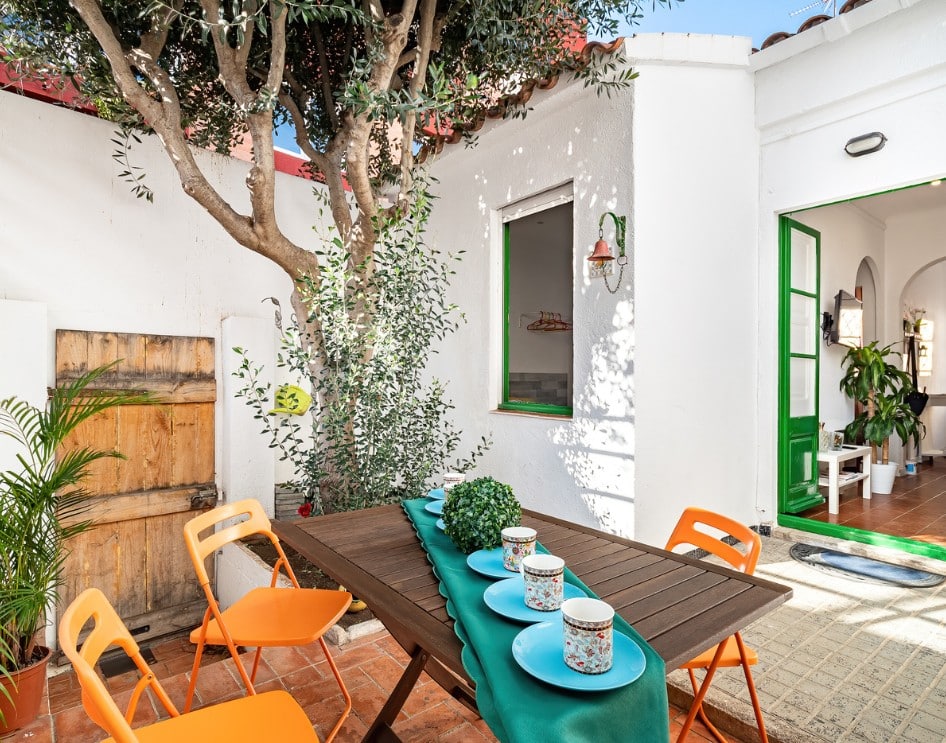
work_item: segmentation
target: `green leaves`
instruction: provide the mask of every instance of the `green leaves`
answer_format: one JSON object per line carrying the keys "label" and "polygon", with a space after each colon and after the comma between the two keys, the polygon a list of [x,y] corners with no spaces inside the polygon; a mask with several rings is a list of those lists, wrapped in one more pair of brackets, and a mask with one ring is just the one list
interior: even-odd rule
{"label": "green leaves", "polygon": [[292,329],[284,336],[277,363],[295,383],[304,380],[313,393],[312,421],[306,427],[295,417],[269,415],[271,389],[259,381],[260,371],[245,354],[236,375],[245,382],[238,395],[246,399],[281,458],[294,464],[295,476],[289,484],[303,494],[315,513],[362,508],[421,495],[432,477],[447,469],[467,470],[490,443],[483,438],[464,459],[453,459],[462,437],[450,418],[451,405],[442,381],[426,377],[425,367],[438,342],[458,326],[456,308],[444,299],[456,257],[433,249],[423,240],[431,204],[423,177],[416,179],[409,213],[402,219],[379,222],[379,236],[373,258],[356,266],[344,243],[336,236],[326,239],[319,254],[321,272],[317,281],[308,276],[300,282],[300,294],[320,330],[315,345],[309,345],[299,328]]}
{"label": "green leaves", "polygon": [[45,608],[57,596],[67,540],[89,527],[89,522],[80,519],[88,504],[89,492],[81,485],[91,464],[101,458],[120,457],[119,453],[86,447],[61,451],[64,442],[85,421],[116,405],[148,402],[148,395],[92,389],[117,362],[87,373],[52,391],[45,410],[15,398],[0,401],[0,434],[17,443],[19,468],[0,473],[0,656],[0,673],[22,667],[31,658],[35,632],[41,627]]}
{"label": "green leaves", "polygon": [[875,446],[882,447],[882,459],[885,464],[888,457],[888,440],[895,432],[904,443],[911,437],[919,440],[925,431],[925,426],[906,401],[906,396],[913,388],[910,376],[889,359],[901,356],[893,350],[893,344],[880,348],[876,341],[865,346],[850,348],[842,360],[845,371],[839,385],[841,390],[849,397],[867,407],[844,430],[849,440],[864,440]]}
{"label": "green leaves", "polygon": [[458,484],[451,489],[445,500],[442,515],[445,527],[445,532],[461,551],[468,553],[481,549],[488,549],[501,545],[501,529],[521,524],[521,507],[514,495],[511,487],[490,477],[484,477]]}

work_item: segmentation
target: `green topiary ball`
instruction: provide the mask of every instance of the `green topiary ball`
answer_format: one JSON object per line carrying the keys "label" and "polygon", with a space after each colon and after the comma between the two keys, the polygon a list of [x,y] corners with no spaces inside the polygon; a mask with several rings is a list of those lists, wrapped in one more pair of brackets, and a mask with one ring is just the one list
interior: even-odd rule
{"label": "green topiary ball", "polygon": [[490,477],[483,477],[471,481],[458,484],[450,490],[445,500],[442,515],[447,535],[461,551],[468,554],[480,549],[490,549],[501,545],[501,532],[504,528],[519,525],[521,520],[521,507],[509,485],[497,481]]}

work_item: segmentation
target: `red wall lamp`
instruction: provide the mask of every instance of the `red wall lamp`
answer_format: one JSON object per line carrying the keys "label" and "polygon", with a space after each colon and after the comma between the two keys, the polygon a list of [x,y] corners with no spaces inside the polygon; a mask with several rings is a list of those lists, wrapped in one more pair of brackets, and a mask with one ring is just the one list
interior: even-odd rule
{"label": "red wall lamp", "polygon": [[[624,268],[628,261],[626,254],[626,217],[617,215],[609,211],[602,214],[599,220],[599,235],[592,253],[587,260],[601,272],[605,280],[606,287],[611,295],[617,292],[623,278]],[[607,274],[604,270],[605,265],[615,259],[608,244],[604,239],[603,230],[605,219],[610,216],[614,222],[615,228],[615,236],[614,241],[618,249],[617,263],[620,267],[619,277],[616,286],[612,289],[609,283]]]}

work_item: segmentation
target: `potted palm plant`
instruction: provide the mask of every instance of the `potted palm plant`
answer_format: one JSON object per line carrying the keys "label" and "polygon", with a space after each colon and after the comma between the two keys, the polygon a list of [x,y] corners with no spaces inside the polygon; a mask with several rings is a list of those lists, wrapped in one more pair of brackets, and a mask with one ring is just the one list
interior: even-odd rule
{"label": "potted palm plant", "polygon": [[856,441],[863,440],[872,446],[872,466],[871,479],[872,491],[879,494],[890,493],[897,473],[898,465],[889,461],[889,439],[895,432],[903,443],[913,437],[919,445],[919,440],[925,431],[925,427],[907,401],[907,396],[914,389],[910,376],[890,359],[901,356],[890,345],[880,348],[876,341],[864,346],[849,349],[842,362],[845,372],[840,382],[840,389],[861,407],[854,419],[845,429],[846,440]]}
{"label": "potted palm plant", "polygon": [[90,527],[90,522],[81,518],[90,494],[81,485],[93,461],[121,454],[87,447],[62,449],[67,439],[86,419],[117,405],[148,401],[147,395],[90,389],[114,364],[91,371],[51,391],[45,410],[17,398],[0,400],[0,434],[15,441],[17,467],[0,473],[0,669],[0,736],[36,718],[45,684],[45,671],[50,651],[41,645],[47,607],[55,604],[61,584],[68,539]]}

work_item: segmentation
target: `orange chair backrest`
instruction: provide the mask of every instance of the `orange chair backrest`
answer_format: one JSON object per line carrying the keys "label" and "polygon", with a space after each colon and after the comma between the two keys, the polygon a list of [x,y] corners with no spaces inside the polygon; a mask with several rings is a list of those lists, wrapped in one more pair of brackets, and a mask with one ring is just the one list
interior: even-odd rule
{"label": "orange chair backrest", "polygon": [[[725,561],[735,569],[747,574],[753,574],[761,552],[761,537],[747,526],[728,517],[698,507],[689,507],[683,512],[666,545],[666,550],[671,550],[680,545],[688,544],[706,551]],[[722,532],[724,536],[730,536],[745,545],[745,552],[723,541],[721,537],[697,528],[700,524]]]}
{"label": "orange chair backrest", "polygon": [[[119,743],[137,743],[138,739],[129,724],[141,694],[149,686],[172,716],[179,714],[175,707],[141,655],[138,645],[102,592],[94,587],[82,592],[63,613],[59,623],[58,635],[60,648],[72,663],[82,690],[82,703],[88,715]],[[94,668],[103,652],[113,645],[119,647],[131,658],[142,676],[133,692],[128,709],[124,716]],[[79,650],[77,638],[91,619],[93,625],[90,632]]]}
{"label": "orange chair backrest", "polygon": [[[279,540],[271,530],[271,524],[259,501],[252,499],[246,499],[230,504],[224,504],[193,518],[184,525],[184,538],[201,585],[206,587],[210,582],[210,577],[205,564],[205,558],[225,545],[255,534],[263,534],[276,544]],[[233,519],[241,519],[240,521],[217,528],[221,523]],[[212,532],[202,538],[200,533],[210,528]]]}

